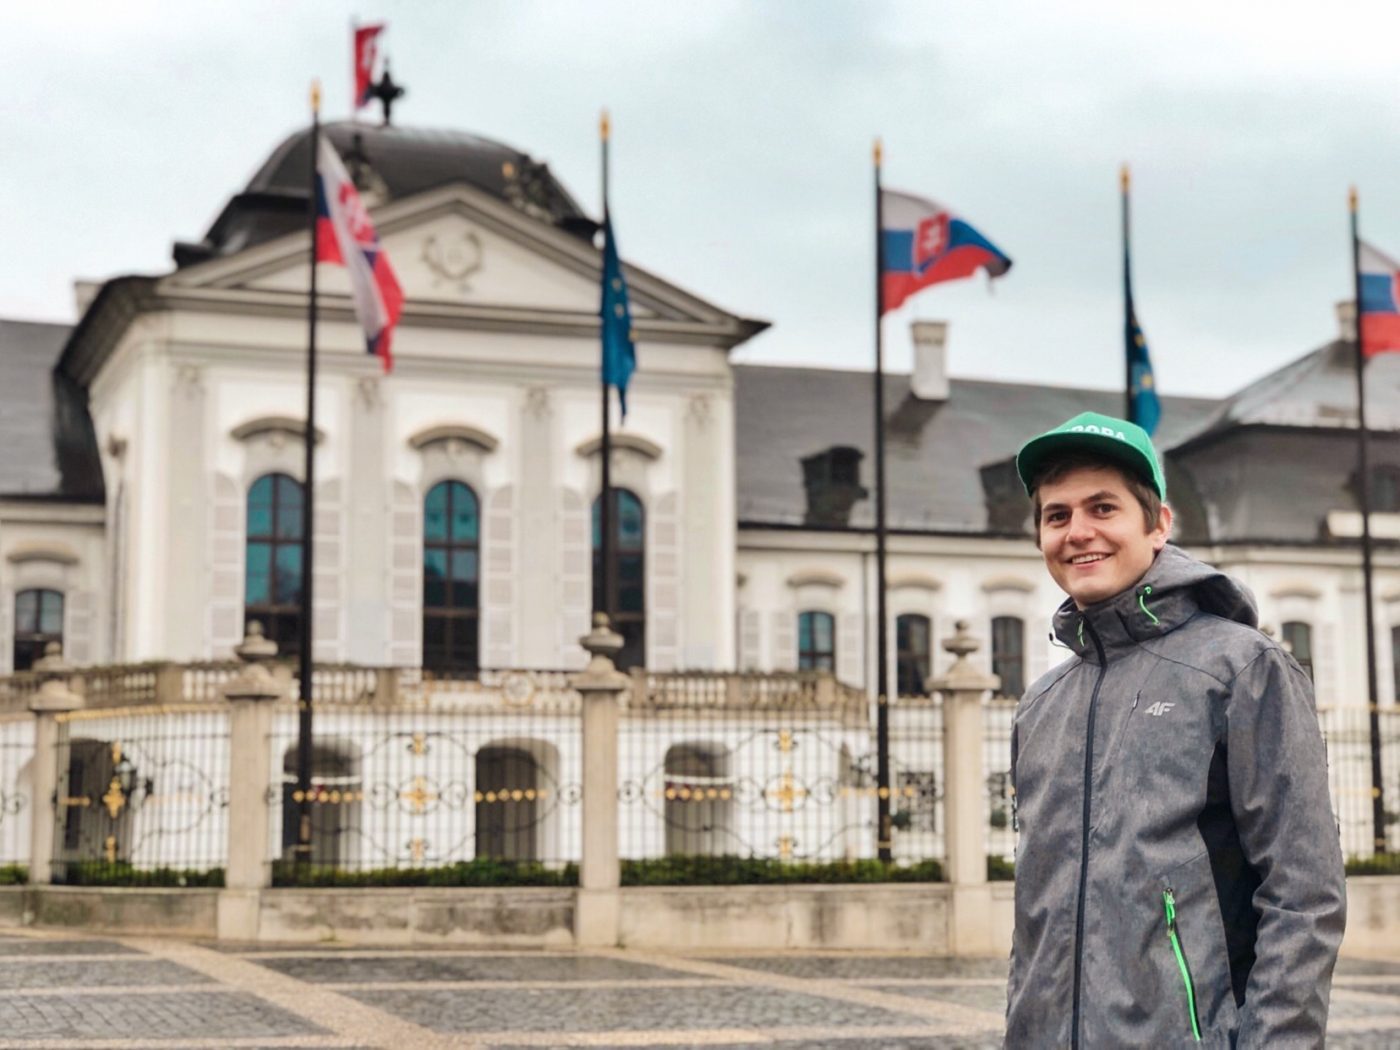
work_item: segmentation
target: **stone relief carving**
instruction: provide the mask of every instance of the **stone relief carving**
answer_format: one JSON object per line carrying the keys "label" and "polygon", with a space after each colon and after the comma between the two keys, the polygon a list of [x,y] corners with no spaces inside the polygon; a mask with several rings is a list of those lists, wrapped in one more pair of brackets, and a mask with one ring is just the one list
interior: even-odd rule
{"label": "stone relief carving", "polygon": [[373,409],[380,406],[382,400],[380,380],[378,376],[363,376],[358,380],[357,391],[362,405],[367,409]]}
{"label": "stone relief carving", "polygon": [[483,248],[480,239],[473,230],[454,234],[431,234],[424,240],[421,254],[424,261],[434,278],[434,288],[446,285],[453,287],[460,294],[466,294],[471,291],[469,278],[483,268]]}
{"label": "stone relief carving", "polygon": [[198,366],[186,364],[178,367],[175,374],[175,389],[177,394],[186,397],[193,397],[204,393],[203,380],[203,369]]}
{"label": "stone relief carving", "polygon": [[527,389],[526,393],[525,406],[526,413],[533,418],[540,419],[546,418],[551,413],[551,400],[549,388],[541,386],[534,386]]}
{"label": "stone relief carving", "polygon": [[689,399],[687,408],[689,419],[694,422],[698,429],[706,429],[711,421],[713,409],[711,397],[707,394],[696,394]]}

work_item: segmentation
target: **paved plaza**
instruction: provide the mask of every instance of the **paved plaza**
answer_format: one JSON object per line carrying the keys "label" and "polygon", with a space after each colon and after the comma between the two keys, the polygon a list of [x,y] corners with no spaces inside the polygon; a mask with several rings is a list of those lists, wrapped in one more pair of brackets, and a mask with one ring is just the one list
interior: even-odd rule
{"label": "paved plaza", "polygon": [[[868,954],[666,955],[631,952],[556,953],[417,949],[287,948],[206,946],[175,940],[112,938],[30,931],[0,934],[0,1047],[124,1050],[128,1048],[382,1048],[632,1047],[829,1048],[978,1048],[999,1046],[1005,975],[1004,962]],[[1400,1047],[1400,961],[1342,961],[1334,990],[1329,1047]]]}

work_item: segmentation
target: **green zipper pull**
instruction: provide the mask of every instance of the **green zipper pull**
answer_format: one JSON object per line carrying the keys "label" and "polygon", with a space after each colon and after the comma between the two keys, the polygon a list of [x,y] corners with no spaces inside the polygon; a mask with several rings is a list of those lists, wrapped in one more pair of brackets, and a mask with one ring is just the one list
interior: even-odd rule
{"label": "green zipper pull", "polygon": [[1169,886],[1162,894],[1168,935],[1185,988],[1187,996],[1192,1032],[1196,1042],[1201,1042],[1201,1037],[1198,1022],[1194,986],[1180,942],[1176,924],[1176,910],[1174,892]]}
{"label": "green zipper pull", "polygon": [[1145,615],[1149,617],[1154,625],[1159,625],[1160,621],[1147,607],[1145,603],[1145,596],[1150,596],[1152,593],[1152,587],[1149,585],[1142,587],[1138,594],[1140,607]]}
{"label": "green zipper pull", "polygon": [[1081,648],[1085,646],[1084,637],[1085,619],[1081,616],[1078,626],[1078,640]]}

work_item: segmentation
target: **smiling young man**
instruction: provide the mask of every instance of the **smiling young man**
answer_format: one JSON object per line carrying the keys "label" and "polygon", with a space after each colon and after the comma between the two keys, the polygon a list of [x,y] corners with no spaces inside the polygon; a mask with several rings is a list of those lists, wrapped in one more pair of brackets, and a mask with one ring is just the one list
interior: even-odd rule
{"label": "smiling young man", "polygon": [[1291,656],[1258,630],[1254,599],[1241,584],[1168,544],[1172,521],[1162,468],[1145,431],[1125,421],[1087,412],[1026,443],[1017,456],[1018,472],[1033,502],[1036,538],[1051,577],[1069,596],[1054,617],[1055,636],[1073,655],[1029,687],[1015,714],[1011,752],[1019,830],[1006,1043],[1007,1047],[1322,1047],[1331,977],[1344,926],[1345,881],[1310,682]]}

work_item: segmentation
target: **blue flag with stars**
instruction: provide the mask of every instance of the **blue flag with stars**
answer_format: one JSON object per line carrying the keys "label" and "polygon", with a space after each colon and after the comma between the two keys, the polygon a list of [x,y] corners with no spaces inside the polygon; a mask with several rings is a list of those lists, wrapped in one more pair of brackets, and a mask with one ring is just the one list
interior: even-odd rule
{"label": "blue flag with stars", "polygon": [[626,391],[636,366],[628,292],[611,224],[610,216],[605,210],[601,308],[602,378],[605,385],[617,387],[623,420],[627,411]]}
{"label": "blue flag with stars", "polygon": [[1127,394],[1129,420],[1140,426],[1151,436],[1155,431],[1161,417],[1161,404],[1155,388],[1155,380],[1147,344],[1136,314],[1132,289],[1129,220],[1129,174],[1126,165],[1121,174],[1123,221],[1123,269],[1125,308],[1125,348],[1128,385]]}
{"label": "blue flag with stars", "polygon": [[1129,378],[1130,420],[1140,426],[1151,436],[1159,423],[1161,412],[1160,400],[1155,389],[1155,381],[1147,344],[1136,316],[1129,283],[1127,294],[1126,356]]}

